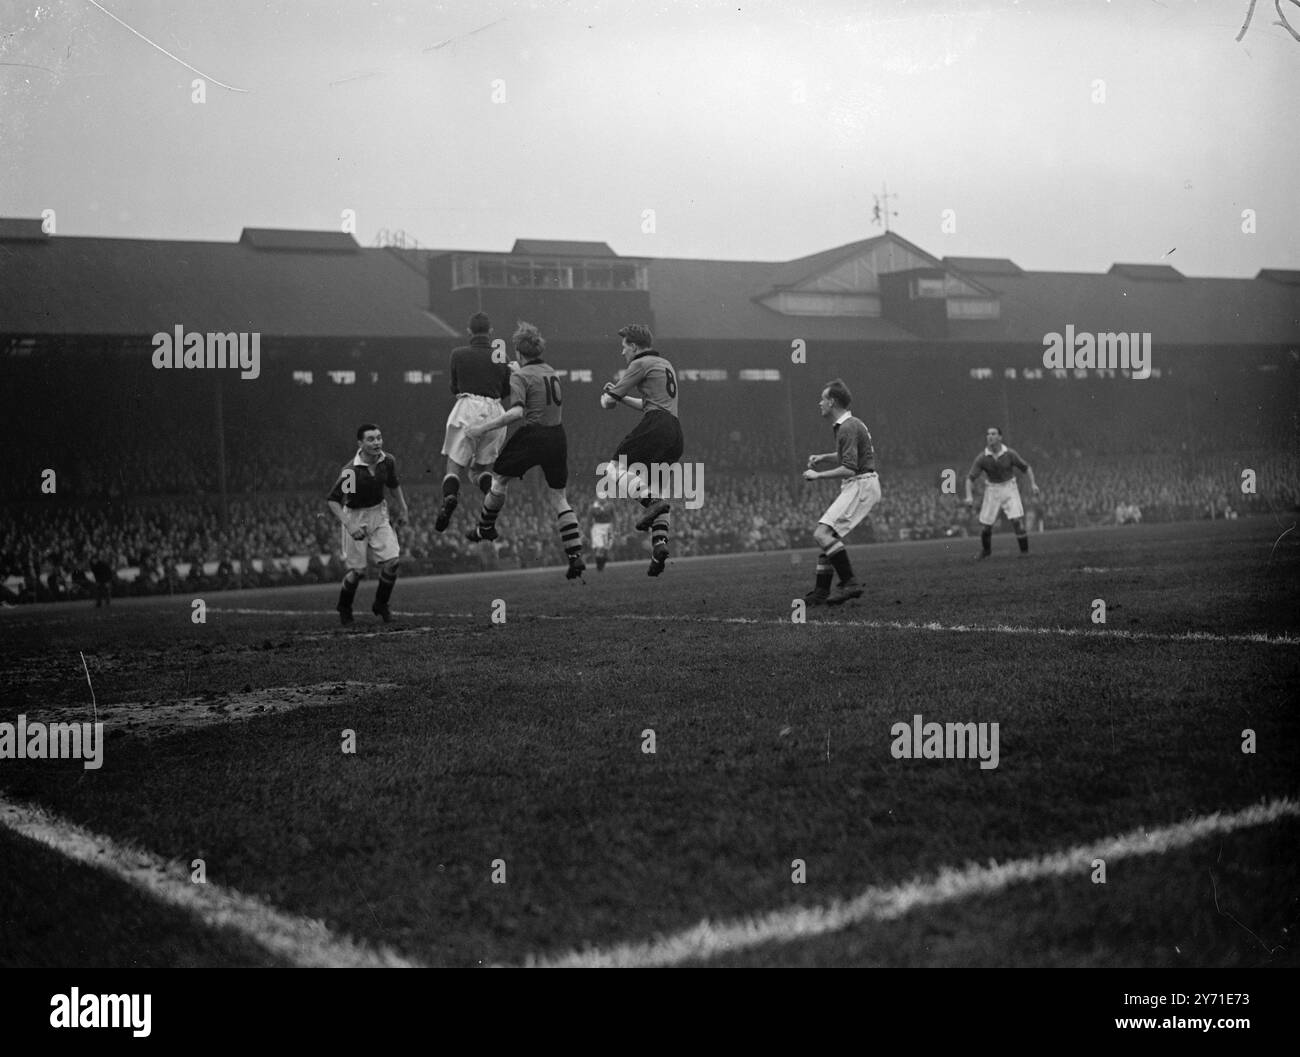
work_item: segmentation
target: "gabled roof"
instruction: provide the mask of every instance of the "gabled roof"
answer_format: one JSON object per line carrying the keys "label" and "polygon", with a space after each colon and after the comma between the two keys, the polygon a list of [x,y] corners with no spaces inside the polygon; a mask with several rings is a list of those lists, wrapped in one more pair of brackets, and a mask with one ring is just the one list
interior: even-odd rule
{"label": "gabled roof", "polygon": [[794,287],[833,269],[839,264],[872,250],[879,246],[891,243],[923,258],[935,266],[940,266],[938,259],[893,232],[887,232],[878,236],[858,241],[787,262],[781,264],[771,277],[770,286],[773,290]]}
{"label": "gabled roof", "polygon": [[[350,236],[341,236],[352,244],[348,252],[268,252],[247,239],[232,243],[67,237],[55,235],[41,242],[0,240],[0,333],[21,334],[147,336],[181,324],[196,331],[259,332],[263,337],[282,336],[336,338],[420,338],[452,336],[456,333],[428,314],[428,286],[423,276],[383,249],[361,249]],[[334,232],[294,233],[317,236],[301,242],[326,247],[338,242]]]}
{"label": "gabled roof", "polygon": [[797,336],[809,341],[916,341],[916,336],[884,318],[803,316],[781,314],[758,303],[754,296],[772,290],[774,275],[785,266],[781,263],[680,259],[650,259],[648,263],[649,294],[656,324],[655,338],[682,340],[773,340],[787,345]]}
{"label": "gabled roof", "polygon": [[541,256],[617,257],[614,251],[605,242],[525,239],[517,239],[511,250],[511,254]]}

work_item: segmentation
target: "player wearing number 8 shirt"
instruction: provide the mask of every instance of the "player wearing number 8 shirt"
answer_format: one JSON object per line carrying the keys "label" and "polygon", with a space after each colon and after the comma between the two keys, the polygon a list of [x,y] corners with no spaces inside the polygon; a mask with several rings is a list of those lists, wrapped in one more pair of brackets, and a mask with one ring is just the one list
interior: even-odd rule
{"label": "player wearing number 8 shirt", "polygon": [[524,424],[509,436],[493,464],[491,488],[485,496],[476,527],[465,534],[470,541],[488,541],[497,539],[496,521],[505,503],[508,484],[536,466],[541,466],[556,514],[562,544],[569,562],[567,579],[579,578],[586,568],[582,559],[579,522],[566,497],[567,471],[567,440],[562,421],[562,396],[559,378],[554,369],[543,360],[546,344],[537,327],[520,321],[512,338],[520,367],[510,375],[509,408],[499,416],[467,428],[466,435],[472,440],[522,419]]}
{"label": "player wearing number 8 shirt", "polygon": [[637,499],[646,512],[636,524],[637,531],[651,530],[652,556],[647,575],[655,577],[663,573],[668,556],[669,516],[670,506],[666,497],[653,495],[650,483],[629,469],[638,464],[652,470],[651,481],[666,477],[652,472],[656,466],[665,468],[680,461],[685,447],[678,417],[678,390],[677,379],[671,363],[653,348],[651,331],[645,324],[629,324],[618,332],[623,341],[621,350],[628,366],[617,382],[606,383],[601,404],[609,409],[619,402],[643,413],[641,421],[620,443],[606,472],[619,490],[614,493]]}

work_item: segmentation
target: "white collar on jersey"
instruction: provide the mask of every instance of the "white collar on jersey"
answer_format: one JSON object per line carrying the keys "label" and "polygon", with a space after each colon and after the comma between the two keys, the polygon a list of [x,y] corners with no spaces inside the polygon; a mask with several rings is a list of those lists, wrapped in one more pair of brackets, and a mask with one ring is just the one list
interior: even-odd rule
{"label": "white collar on jersey", "polygon": [[996,459],[1003,453],[1009,449],[1003,444],[1000,452],[994,452],[991,448],[985,447],[984,453]]}
{"label": "white collar on jersey", "polygon": [[352,463],[353,466],[360,465],[370,467],[376,466],[383,462],[387,457],[387,453],[381,450],[379,457],[375,463],[368,463],[363,459],[361,451],[359,449]]}
{"label": "white collar on jersey", "polygon": [[833,423],[834,426],[838,426],[852,416],[851,411],[846,409],[842,415]]}

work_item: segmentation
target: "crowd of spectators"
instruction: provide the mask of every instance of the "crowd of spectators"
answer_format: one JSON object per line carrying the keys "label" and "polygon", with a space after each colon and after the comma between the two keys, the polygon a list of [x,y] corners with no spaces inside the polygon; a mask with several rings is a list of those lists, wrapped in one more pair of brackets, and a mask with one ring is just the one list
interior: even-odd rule
{"label": "crowd of spectators", "polygon": [[[230,499],[226,519],[212,497],[97,502],[35,501],[9,505],[0,516],[0,599],[7,603],[94,595],[94,567],[111,571],[115,593],[156,593],[333,581],[340,577],[339,526],[325,508],[321,491]],[[1293,455],[1257,452],[1191,458],[1172,454],[1114,457],[1031,457],[1043,493],[1036,499],[1023,492],[1032,528],[1060,528],[1138,520],[1151,521],[1215,518],[1294,508],[1300,498],[1300,459]],[[727,472],[707,460],[699,508],[674,503],[672,547],[677,556],[811,547],[811,528],[834,496],[833,482],[806,483],[790,472]],[[440,534],[431,528],[441,496],[432,476],[405,485],[413,518],[399,533],[408,574],[564,564],[556,526],[541,480],[535,475],[512,488],[499,524],[503,539],[495,545],[471,544],[462,538],[477,509],[477,495],[470,490],[450,530]],[[958,502],[966,466],[882,467],[882,500],[855,534],[854,542],[934,538],[977,532],[971,515]],[[640,509],[628,501],[615,501],[613,560],[644,558],[647,538],[632,528]],[[574,477],[569,495],[587,533],[596,477]],[[1244,470],[1253,471],[1253,492],[1242,490]]]}

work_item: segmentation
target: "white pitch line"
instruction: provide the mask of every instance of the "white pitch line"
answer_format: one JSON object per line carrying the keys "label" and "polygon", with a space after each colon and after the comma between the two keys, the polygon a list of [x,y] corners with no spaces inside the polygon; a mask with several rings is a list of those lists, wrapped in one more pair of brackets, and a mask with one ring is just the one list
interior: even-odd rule
{"label": "white pitch line", "polygon": [[[1087,639],[1116,639],[1134,641],[1237,643],[1253,643],[1290,646],[1300,645],[1300,637],[1262,632],[1227,634],[1194,631],[1177,633],[1168,633],[1098,628],[1035,627],[999,624],[995,625],[950,625],[934,622],[871,620],[816,620],[805,626],[859,628],[879,630],[924,631],[936,633],[965,633],[1071,637]],[[605,621],[738,624],[743,625],[792,626],[788,619],[686,615],[598,614],[595,619]],[[332,615],[330,611],[244,608],[209,606],[207,610],[244,615],[263,615],[324,618]],[[456,619],[487,619],[485,614],[392,610],[396,617]],[[519,619],[558,621],[578,621],[590,619],[580,616],[530,613]],[[408,632],[420,629],[393,629]]]}
{"label": "white pitch line", "polygon": [[418,966],[384,946],[376,948],[333,934],[323,922],[289,915],[251,896],[211,883],[193,883],[182,862],[169,862],[150,852],[131,848],[62,819],[41,808],[0,797],[0,823],[23,836],[46,845],[77,862],[96,867],[164,902],[191,912],[209,927],[233,929],[269,952],[301,967],[406,968]]}
{"label": "white pitch line", "polygon": [[915,878],[897,886],[868,888],[848,902],[837,900],[825,906],[790,908],[732,922],[712,923],[707,920],[675,934],[644,942],[571,952],[553,957],[529,956],[525,967],[556,968],[594,968],[670,966],[742,951],[771,943],[790,943],[847,929],[864,923],[897,920],[915,909],[997,892],[1008,886],[1072,874],[1085,879],[1094,859],[1104,859],[1109,864],[1122,859],[1169,852],[1214,835],[1271,823],[1286,817],[1300,817],[1300,803],[1286,797],[1229,814],[1216,813],[1152,831],[1142,830],[1034,858],[984,866],[971,864],[961,869],[943,868],[936,878]]}

